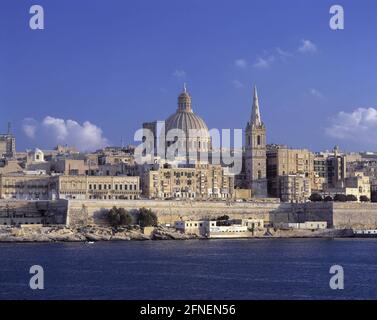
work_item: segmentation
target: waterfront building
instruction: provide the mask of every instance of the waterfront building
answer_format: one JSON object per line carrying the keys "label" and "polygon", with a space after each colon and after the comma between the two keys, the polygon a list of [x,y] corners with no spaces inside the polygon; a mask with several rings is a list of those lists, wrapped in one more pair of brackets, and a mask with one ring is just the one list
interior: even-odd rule
{"label": "waterfront building", "polygon": [[274,223],[274,227],[281,229],[292,229],[311,230],[322,230],[327,229],[328,225],[327,221],[305,221],[307,222],[299,223],[293,223],[289,222],[279,223]]}
{"label": "waterfront building", "polygon": [[[175,222],[175,226],[176,230],[180,231],[186,234],[193,234],[209,238],[239,238],[250,237],[254,235],[254,231],[259,230],[259,231],[264,230],[263,224],[263,220],[256,220],[248,219],[248,221],[241,219],[238,224],[236,221],[229,221],[229,224],[225,225],[220,225],[218,221],[210,220],[202,220],[198,221],[194,220],[179,221]],[[256,224],[260,225],[257,229],[255,226]],[[252,228],[247,224],[253,225],[253,228]]]}
{"label": "waterfront building", "polygon": [[209,228],[210,226],[215,227],[216,227],[216,221],[200,220],[188,220],[184,221],[183,220],[175,222],[175,229],[183,233],[188,234],[192,234],[200,236],[205,236],[208,234]]}

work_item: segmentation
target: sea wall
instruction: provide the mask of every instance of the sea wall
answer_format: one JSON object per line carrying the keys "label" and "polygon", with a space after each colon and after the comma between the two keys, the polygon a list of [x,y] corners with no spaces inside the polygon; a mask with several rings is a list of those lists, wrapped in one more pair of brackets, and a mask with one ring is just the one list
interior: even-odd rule
{"label": "sea wall", "polygon": [[168,201],[146,200],[119,200],[115,201],[103,200],[90,200],[86,201],[74,200],[69,200],[67,225],[92,224],[103,225],[107,223],[106,218],[106,212],[114,206],[126,209],[131,213],[143,207],[150,209],[158,215],[159,222],[163,224],[172,224],[176,221],[183,219],[199,220],[204,219],[214,219],[223,215],[227,215],[231,218],[260,218],[266,221],[270,221],[270,213],[279,208],[279,203],[232,203],[208,201],[209,202],[189,201]]}
{"label": "sea wall", "polygon": [[341,229],[345,228],[364,229],[377,229],[377,203],[333,203],[333,223],[335,227]]}
{"label": "sea wall", "polygon": [[328,202],[297,204],[269,202],[253,202],[233,203],[209,201],[168,201],[146,200],[73,200],[39,201],[0,200],[0,225],[37,224],[65,224],[69,226],[96,225],[107,225],[106,213],[114,206],[124,208],[132,213],[141,207],[149,208],[157,214],[161,224],[172,224],[176,221],[182,219],[188,220],[215,219],[220,216],[227,215],[232,219],[253,218],[264,219],[265,223],[269,223],[317,221],[326,221],[330,228],[342,229],[346,228],[365,229],[377,229],[377,203],[336,203]]}
{"label": "sea wall", "polygon": [[68,201],[64,200],[48,201],[5,200],[0,200],[0,225],[9,225],[32,224],[65,224],[68,210]]}

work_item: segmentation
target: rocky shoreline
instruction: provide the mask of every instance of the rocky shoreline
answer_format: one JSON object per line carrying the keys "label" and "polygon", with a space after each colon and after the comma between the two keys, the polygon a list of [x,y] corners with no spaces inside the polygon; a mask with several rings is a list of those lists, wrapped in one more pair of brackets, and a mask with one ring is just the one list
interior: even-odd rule
{"label": "rocky shoreline", "polygon": [[[0,227],[0,242],[86,242],[109,241],[124,241],[169,240],[207,239],[207,238],[189,234],[184,234],[174,229],[160,226],[154,228],[148,235],[143,233],[141,229],[136,226],[125,228],[115,228],[96,226],[77,227],[77,228],[62,226],[47,226],[45,227],[25,227],[21,228],[5,227]],[[256,234],[253,238],[345,238],[353,236],[352,230],[333,230],[332,229],[315,231],[303,230],[269,230],[266,232]]]}
{"label": "rocky shoreline", "polygon": [[55,227],[24,228],[0,227],[0,242],[80,242],[113,241],[127,241],[136,240],[140,241],[149,240],[178,240],[199,239],[200,237],[193,235],[188,235],[177,232],[173,228],[158,227],[154,228],[150,235],[145,235],[140,228],[136,227],[126,228],[115,228],[95,226],[88,226],[75,228],[63,226],[53,226]]}

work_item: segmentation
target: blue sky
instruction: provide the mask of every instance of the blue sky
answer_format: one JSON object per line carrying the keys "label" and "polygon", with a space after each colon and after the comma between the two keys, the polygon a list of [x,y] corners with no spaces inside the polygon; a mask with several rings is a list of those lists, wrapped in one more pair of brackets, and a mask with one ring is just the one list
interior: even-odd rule
{"label": "blue sky", "polygon": [[[375,39],[377,28],[377,2],[373,0],[351,1],[303,0],[140,0],[136,1],[120,0],[2,0],[0,14],[0,131],[6,131],[7,120],[12,122],[19,150],[32,147],[50,148],[57,140],[71,143],[84,135],[90,135],[89,144],[97,141],[120,145],[121,136],[127,143],[132,143],[134,133],[144,121],[163,120],[175,111],[177,97],[185,81],[193,99],[194,111],[204,118],[209,128],[244,128],[251,111],[252,85],[258,86],[262,116],[268,130],[268,142],[287,144],[293,147],[306,147],[315,151],[332,148],[337,143],[344,150],[377,150],[377,43]],[[329,28],[329,7],[334,4],[343,4],[345,12],[345,30],[334,31]],[[32,31],[29,27],[29,7],[34,4],[42,5],[45,11],[45,30]],[[305,40],[307,50],[301,50]]]}

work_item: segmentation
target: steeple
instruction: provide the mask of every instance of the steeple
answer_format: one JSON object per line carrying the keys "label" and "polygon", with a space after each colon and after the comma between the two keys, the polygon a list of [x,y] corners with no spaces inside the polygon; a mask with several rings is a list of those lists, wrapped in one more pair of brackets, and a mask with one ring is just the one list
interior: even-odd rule
{"label": "steeple", "polygon": [[256,86],[254,86],[253,102],[251,118],[251,125],[257,126],[259,127],[263,125],[260,114],[259,103],[258,95]]}

